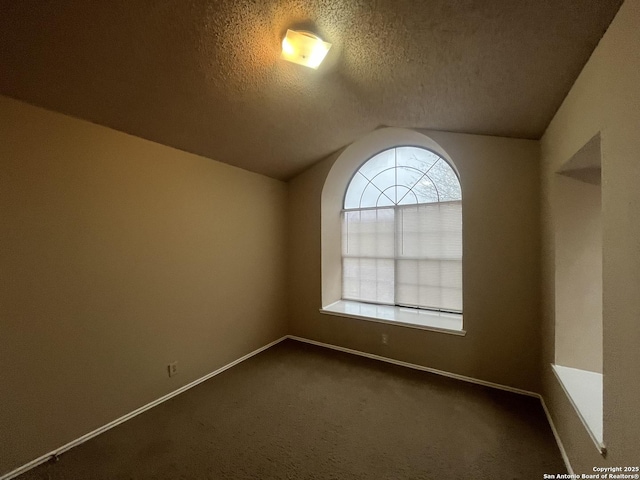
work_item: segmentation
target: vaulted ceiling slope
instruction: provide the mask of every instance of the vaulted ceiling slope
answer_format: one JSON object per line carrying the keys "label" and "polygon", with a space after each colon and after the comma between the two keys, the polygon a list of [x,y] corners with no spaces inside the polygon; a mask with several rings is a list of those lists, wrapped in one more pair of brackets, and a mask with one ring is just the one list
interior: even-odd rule
{"label": "vaulted ceiling slope", "polygon": [[[622,0],[57,0],[0,0],[0,93],[154,141],[284,180],[380,125],[411,127],[536,139],[540,137],[621,4]],[[318,72],[279,60],[282,37],[291,26],[310,29],[334,45]]]}

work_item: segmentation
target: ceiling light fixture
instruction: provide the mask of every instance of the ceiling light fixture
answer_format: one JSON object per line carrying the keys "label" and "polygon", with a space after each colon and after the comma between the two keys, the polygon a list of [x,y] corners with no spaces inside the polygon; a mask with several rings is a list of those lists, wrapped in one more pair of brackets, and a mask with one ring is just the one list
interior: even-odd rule
{"label": "ceiling light fixture", "polygon": [[312,68],[317,69],[324,59],[332,44],[322,41],[318,36],[306,31],[300,31],[288,30],[282,44],[282,51],[281,58],[291,62]]}

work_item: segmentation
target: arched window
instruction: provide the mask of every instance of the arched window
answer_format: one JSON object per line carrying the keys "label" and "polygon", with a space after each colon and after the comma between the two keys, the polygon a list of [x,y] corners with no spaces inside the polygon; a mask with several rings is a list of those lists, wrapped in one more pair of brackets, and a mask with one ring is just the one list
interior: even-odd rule
{"label": "arched window", "polygon": [[344,199],[342,218],[342,299],[371,303],[414,307],[422,309],[462,313],[462,226],[461,187],[456,173],[446,160],[437,154],[424,148],[409,146],[401,146],[382,151],[361,165],[349,183]]}

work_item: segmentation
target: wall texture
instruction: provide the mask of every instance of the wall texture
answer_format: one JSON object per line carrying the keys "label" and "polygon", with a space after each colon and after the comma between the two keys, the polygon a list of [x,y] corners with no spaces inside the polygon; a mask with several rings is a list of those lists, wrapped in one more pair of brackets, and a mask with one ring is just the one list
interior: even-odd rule
{"label": "wall texture", "polygon": [[[591,473],[594,465],[619,466],[637,465],[640,457],[640,417],[637,412],[640,401],[640,356],[637,349],[640,343],[640,194],[638,183],[640,176],[640,14],[640,0],[626,0],[545,133],[541,143],[542,160],[543,292],[543,364],[544,396],[576,473]],[[554,357],[554,224],[556,220],[554,208],[554,172],[600,131],[601,137],[602,163],[603,296],[604,439],[608,452],[606,458],[601,457],[551,372],[550,365]]]}
{"label": "wall texture", "polygon": [[601,198],[600,185],[591,184],[562,175],[556,175],[554,179],[555,201],[555,280],[556,284],[555,313],[555,364],[602,373],[602,251]]}
{"label": "wall texture", "polygon": [[[0,475],[21,465],[230,362],[286,333],[286,185],[279,181],[2,97],[0,101],[0,335]],[[168,378],[167,363],[178,361],[179,375]]]}
{"label": "wall texture", "polygon": [[[442,147],[454,161],[459,171],[463,190],[464,285],[464,326],[468,333],[465,337],[322,314],[317,310],[322,306],[321,267],[321,198],[324,183],[339,154],[334,155],[290,181],[289,198],[290,284],[290,333],[303,337],[533,391],[539,391],[539,218],[538,143],[533,141],[437,132],[423,132]],[[389,345],[381,345],[381,333],[389,334]]]}

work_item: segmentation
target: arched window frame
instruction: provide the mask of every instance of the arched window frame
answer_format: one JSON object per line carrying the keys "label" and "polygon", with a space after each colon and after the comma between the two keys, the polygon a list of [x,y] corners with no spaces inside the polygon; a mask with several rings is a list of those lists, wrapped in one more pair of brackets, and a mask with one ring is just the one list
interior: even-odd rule
{"label": "arched window frame", "polygon": [[363,305],[345,307],[341,302],[342,294],[341,214],[345,193],[351,178],[365,160],[384,150],[396,146],[409,145],[430,150],[444,158],[456,173],[460,181],[462,192],[464,199],[464,180],[455,163],[441,145],[428,135],[415,130],[390,127],[378,129],[359,139],[317,167],[326,171],[321,197],[321,303],[320,312],[334,316],[350,317],[378,322],[404,325],[416,328],[465,336],[461,314],[439,314],[417,315],[414,308],[410,319],[396,307]]}
{"label": "arched window frame", "polygon": [[[417,174],[422,175],[416,182],[416,183],[426,176],[432,181],[437,191],[438,198],[438,202],[444,202],[452,199],[440,199],[440,193],[437,189],[437,184],[428,174],[431,169],[440,160],[446,164],[457,180],[457,186],[460,191],[454,200],[462,200],[462,189],[459,174],[454,165],[444,156],[429,148],[417,145],[393,145],[376,153],[362,162],[351,175],[344,192],[342,204],[344,209],[357,208],[347,206],[347,196],[349,189],[353,182],[355,177],[360,173],[363,167],[380,155],[393,150],[397,153],[397,149],[404,149],[408,148],[422,150],[438,158],[424,173],[415,166],[398,165],[396,160],[396,166],[387,168],[388,169],[407,168],[415,170]],[[432,203],[430,202],[422,202],[418,201],[416,196],[416,204],[423,203]],[[367,208],[367,206],[360,205],[361,208]],[[402,203],[395,203],[399,205]]]}
{"label": "arched window frame", "polygon": [[412,145],[396,145],[377,153],[363,162],[353,174],[345,191],[342,214],[342,300],[346,300],[462,314],[462,193],[458,174],[445,158],[430,149]]}

